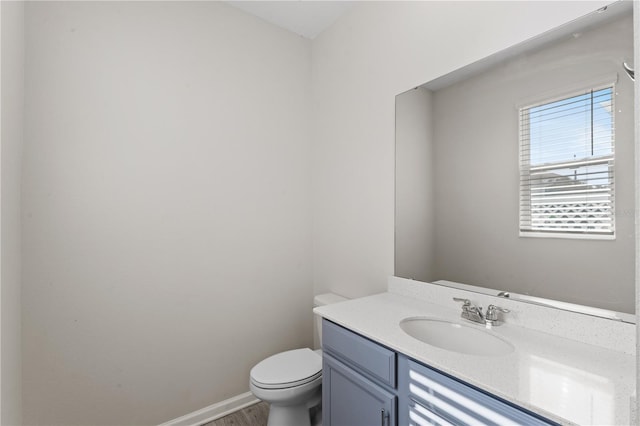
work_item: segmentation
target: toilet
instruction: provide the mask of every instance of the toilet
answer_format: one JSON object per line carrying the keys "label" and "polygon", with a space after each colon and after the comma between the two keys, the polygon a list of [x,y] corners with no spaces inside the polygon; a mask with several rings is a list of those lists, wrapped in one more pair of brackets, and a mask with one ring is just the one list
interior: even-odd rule
{"label": "toilet", "polygon": [[[268,426],[311,426],[310,409],[319,407],[321,402],[322,362],[322,353],[320,349],[301,348],[282,352],[271,356],[260,362],[251,369],[250,376],[250,390],[257,398],[270,404]],[[314,298],[314,307],[321,306],[346,300],[344,297],[330,293],[319,295]],[[315,316],[315,321],[318,339],[321,344],[321,328],[322,320],[321,316]]]}

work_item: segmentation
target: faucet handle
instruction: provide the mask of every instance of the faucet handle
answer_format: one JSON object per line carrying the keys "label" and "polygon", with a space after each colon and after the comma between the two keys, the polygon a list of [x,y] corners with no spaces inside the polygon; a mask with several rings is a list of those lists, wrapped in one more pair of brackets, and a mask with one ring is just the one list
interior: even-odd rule
{"label": "faucet handle", "polygon": [[463,304],[463,306],[467,306],[471,305],[471,303],[469,299],[454,297],[453,296],[453,300],[457,302],[462,302]]}
{"label": "faucet handle", "polygon": [[488,305],[487,310],[485,315],[485,319],[488,323],[493,324],[497,324],[499,318],[498,317],[498,312],[509,313],[510,311],[511,310],[507,309],[494,305]]}

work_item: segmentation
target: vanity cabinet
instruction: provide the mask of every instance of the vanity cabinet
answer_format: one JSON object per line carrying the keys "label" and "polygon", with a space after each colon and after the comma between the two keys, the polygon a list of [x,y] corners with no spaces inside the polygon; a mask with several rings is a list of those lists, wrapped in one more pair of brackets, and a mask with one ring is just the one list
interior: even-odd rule
{"label": "vanity cabinet", "polygon": [[396,356],[395,352],[330,322],[323,320],[323,426],[393,426],[397,424]]}
{"label": "vanity cabinet", "polygon": [[323,320],[323,426],[371,426],[440,425],[444,426],[477,425],[509,425],[546,426],[557,424],[500,399],[394,351],[327,320]]}
{"label": "vanity cabinet", "polygon": [[323,368],[323,426],[371,426],[375,425],[388,426],[396,425],[396,414],[397,398],[394,392],[386,390],[382,387],[367,379],[356,371],[330,356],[325,354]]}

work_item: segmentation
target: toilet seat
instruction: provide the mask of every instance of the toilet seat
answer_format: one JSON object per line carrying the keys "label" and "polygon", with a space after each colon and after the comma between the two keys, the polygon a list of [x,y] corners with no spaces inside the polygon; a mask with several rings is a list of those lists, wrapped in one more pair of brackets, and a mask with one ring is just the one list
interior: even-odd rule
{"label": "toilet seat", "polygon": [[281,389],[299,386],[309,383],[321,377],[322,373],[322,359],[320,355],[308,348],[304,348],[282,352],[265,359],[252,368],[250,375],[250,379],[254,386],[265,389]]}

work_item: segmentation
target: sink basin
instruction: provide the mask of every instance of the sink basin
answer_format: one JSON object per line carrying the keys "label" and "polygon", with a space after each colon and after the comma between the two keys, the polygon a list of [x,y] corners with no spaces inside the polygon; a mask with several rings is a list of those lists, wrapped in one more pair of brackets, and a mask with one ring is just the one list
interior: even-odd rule
{"label": "sink basin", "polygon": [[430,345],[447,350],[471,355],[490,356],[498,356],[510,353],[514,350],[513,345],[499,337],[484,330],[471,326],[434,318],[414,317],[405,319],[400,322],[401,329],[412,337]]}

